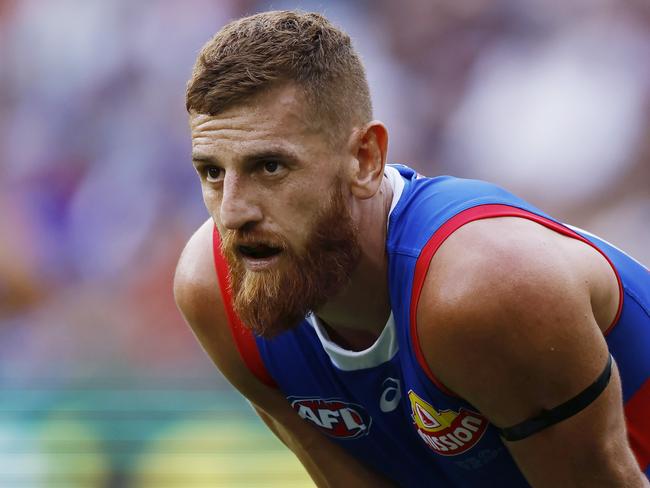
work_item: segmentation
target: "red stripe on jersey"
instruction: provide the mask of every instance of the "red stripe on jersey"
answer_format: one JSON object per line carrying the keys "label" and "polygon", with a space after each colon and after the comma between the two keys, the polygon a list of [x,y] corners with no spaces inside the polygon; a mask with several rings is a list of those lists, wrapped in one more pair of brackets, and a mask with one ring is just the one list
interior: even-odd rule
{"label": "red stripe on jersey", "polygon": [[228,278],[229,274],[229,269],[226,261],[221,251],[221,243],[220,236],[215,225],[213,233],[213,250],[215,266],[225,310],[227,315],[229,326],[236,346],[244,362],[249,369],[262,383],[274,388],[278,388],[276,383],[268,372],[263,362],[256,344],[255,339],[250,329],[243,324],[233,308],[231,291]]}
{"label": "red stripe on jersey", "polygon": [[630,444],[642,471],[646,470],[650,464],[650,378],[642,386],[627,402],[625,406],[625,414],[629,440]]}
{"label": "red stripe on jersey", "polygon": [[591,246],[603,255],[615,272],[619,288],[619,302],[617,312],[610,326],[606,329],[605,334],[609,333],[617,322],[621,313],[623,302],[623,289],[620,277],[610,259],[599,248],[576,232],[565,226],[549,219],[519,208],[500,204],[486,204],[470,208],[459,213],[444,223],[431,237],[422,250],[416,262],[410,308],[410,324],[411,340],[418,362],[428,377],[440,390],[451,396],[459,397],[443,385],[433,374],[423,355],[417,335],[417,311],[420,296],[429,267],[432,258],[444,241],[455,231],[465,224],[476,220],[499,217],[520,217],[536,222],[563,235],[577,239]]}

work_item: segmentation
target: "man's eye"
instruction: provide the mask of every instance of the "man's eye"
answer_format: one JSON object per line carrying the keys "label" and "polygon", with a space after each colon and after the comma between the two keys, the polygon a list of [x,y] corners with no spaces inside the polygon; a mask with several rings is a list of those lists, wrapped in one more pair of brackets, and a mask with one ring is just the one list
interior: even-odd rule
{"label": "man's eye", "polygon": [[211,166],[206,168],[206,179],[209,181],[215,181],[219,180],[222,174],[222,169],[214,166]]}
{"label": "man's eye", "polygon": [[279,168],[279,163],[276,161],[266,161],[264,164],[264,170],[268,173],[275,173]]}

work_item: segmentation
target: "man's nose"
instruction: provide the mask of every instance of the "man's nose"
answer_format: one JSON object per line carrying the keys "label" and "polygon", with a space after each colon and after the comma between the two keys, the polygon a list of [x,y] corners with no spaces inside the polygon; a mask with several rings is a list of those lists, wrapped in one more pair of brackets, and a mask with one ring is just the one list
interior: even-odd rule
{"label": "man's nose", "polygon": [[261,210],[256,201],[254,190],[245,184],[238,175],[230,174],[226,174],[223,183],[223,190],[220,211],[220,218],[223,226],[228,229],[235,230],[240,228],[247,224],[260,221],[262,218]]}

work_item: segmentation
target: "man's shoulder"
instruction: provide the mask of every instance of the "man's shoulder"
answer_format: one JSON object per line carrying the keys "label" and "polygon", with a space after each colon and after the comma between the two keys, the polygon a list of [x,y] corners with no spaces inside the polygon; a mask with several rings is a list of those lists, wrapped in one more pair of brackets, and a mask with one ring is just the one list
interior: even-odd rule
{"label": "man's shoulder", "polygon": [[188,241],[179,259],[174,279],[174,294],[177,306],[204,349],[218,368],[231,383],[249,398],[255,398],[258,402],[262,401],[258,391],[257,381],[248,370],[236,348],[228,322],[226,311],[221,293],[214,263],[213,246],[214,223],[209,219],[200,226]]}
{"label": "man's shoulder", "polygon": [[[528,219],[515,217],[497,217],[472,221],[453,232],[440,247],[431,261],[424,292],[428,293],[428,303],[453,315],[473,312],[483,316],[492,311],[500,314],[508,305],[524,312],[536,313],[540,307],[557,307],[559,303],[571,304],[570,298],[590,297],[603,307],[603,315],[609,315],[617,304],[608,302],[617,298],[618,286],[615,275],[606,259],[593,247],[578,239],[566,236]],[[568,294],[563,301],[557,293]]]}
{"label": "man's shoulder", "polygon": [[576,239],[564,236],[531,220],[515,217],[497,217],[471,221],[454,231],[442,244],[431,261],[427,283],[437,291],[440,299],[453,295],[457,297],[465,295],[474,296],[478,293],[485,293],[492,296],[524,291],[521,286],[533,287],[537,286],[558,285],[558,281],[569,282],[574,285],[589,272],[589,265],[595,258],[606,263],[592,248]]}
{"label": "man's shoulder", "polygon": [[[545,347],[547,337],[538,333],[542,323],[548,334],[561,334],[565,324],[575,319],[574,314],[585,312],[590,301],[590,289],[585,277],[584,251],[566,238],[533,222],[521,218],[504,217],[470,222],[450,235],[431,260],[418,305],[418,334],[422,345],[433,347],[447,341],[448,350],[459,350],[467,346],[485,354],[505,356],[523,347],[534,349]],[[553,319],[553,325],[546,324],[547,317]],[[521,334],[526,334],[526,341],[521,341]]]}
{"label": "man's shoulder", "polygon": [[[551,407],[581,390],[576,384],[598,374],[604,342],[592,311],[592,285],[588,268],[599,257],[586,245],[574,239],[569,239],[526,219],[506,217],[471,222],[454,232],[442,246],[432,260],[418,306],[417,333],[425,357],[432,371],[448,388],[494,415],[490,418],[506,426],[533,414],[535,409]],[[599,367],[576,376],[577,380],[551,391],[529,391],[528,380],[536,384],[546,377],[557,377],[575,355],[594,361]],[[499,390],[510,396],[515,391],[525,392],[532,402],[513,400],[511,405],[504,405]]]}
{"label": "man's shoulder", "polygon": [[214,225],[211,219],[207,219],[192,235],[185,246],[180,256],[174,277],[174,295],[178,306],[185,317],[194,324],[193,317],[198,314],[202,305],[207,304],[213,304],[220,301],[219,287],[214,265],[212,236]]}

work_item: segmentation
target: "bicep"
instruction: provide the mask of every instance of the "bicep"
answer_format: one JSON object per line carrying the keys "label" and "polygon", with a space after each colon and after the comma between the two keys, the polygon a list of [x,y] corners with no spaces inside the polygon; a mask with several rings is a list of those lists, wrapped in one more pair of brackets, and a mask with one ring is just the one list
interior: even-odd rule
{"label": "bicep", "polygon": [[[482,350],[465,356],[483,365],[476,373],[461,367],[452,373],[442,373],[441,378],[445,384],[476,407],[497,427],[504,428],[523,424],[542,417],[542,413],[548,411],[558,412],[566,402],[581,395],[601,374],[608,358],[607,347],[595,324],[574,322],[563,325],[577,330],[556,340],[535,338],[536,333],[528,332],[529,337],[517,337],[520,328],[537,327],[545,329],[542,335],[553,336],[553,326],[532,320],[527,321],[523,315],[519,324],[511,328],[501,323],[494,327],[504,335],[511,334],[515,339],[501,339],[512,345],[475,343],[475,347]],[[579,409],[573,409],[566,418],[547,416],[540,429],[532,432],[523,439],[505,443],[517,464],[533,486],[598,486],[594,480],[606,480],[604,486],[634,477],[635,461],[628,445],[622,403],[620,382],[615,364],[607,387]]]}
{"label": "bicep", "polygon": [[549,426],[532,435],[521,440],[505,443],[517,463],[533,486],[611,486],[614,482],[622,486],[633,486],[640,478],[635,473],[635,459],[628,445],[622,404],[620,379],[614,362],[610,382],[602,393],[588,406],[564,420]]}

